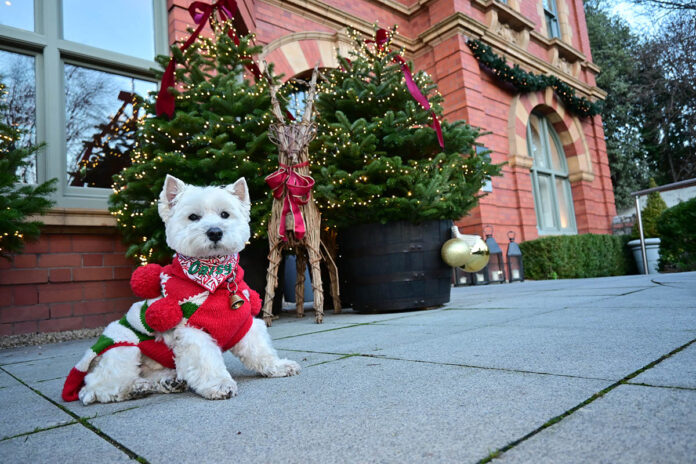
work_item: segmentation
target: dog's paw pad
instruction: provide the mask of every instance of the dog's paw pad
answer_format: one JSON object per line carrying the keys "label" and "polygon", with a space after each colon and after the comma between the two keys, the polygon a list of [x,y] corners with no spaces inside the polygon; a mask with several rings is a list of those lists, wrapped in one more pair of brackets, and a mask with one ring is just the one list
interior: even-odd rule
{"label": "dog's paw pad", "polygon": [[161,381],[161,385],[166,392],[175,393],[183,392],[187,390],[188,386],[186,381],[182,379],[172,378],[168,378]]}

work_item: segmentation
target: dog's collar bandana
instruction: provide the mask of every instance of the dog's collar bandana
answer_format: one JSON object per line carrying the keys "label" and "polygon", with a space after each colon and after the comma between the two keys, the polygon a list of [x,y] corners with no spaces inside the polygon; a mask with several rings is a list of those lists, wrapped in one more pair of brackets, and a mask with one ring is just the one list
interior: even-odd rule
{"label": "dog's collar bandana", "polygon": [[215,292],[218,286],[230,278],[234,279],[239,258],[239,254],[201,258],[194,258],[185,256],[177,253],[177,259],[185,275],[199,285],[205,288],[211,292]]}

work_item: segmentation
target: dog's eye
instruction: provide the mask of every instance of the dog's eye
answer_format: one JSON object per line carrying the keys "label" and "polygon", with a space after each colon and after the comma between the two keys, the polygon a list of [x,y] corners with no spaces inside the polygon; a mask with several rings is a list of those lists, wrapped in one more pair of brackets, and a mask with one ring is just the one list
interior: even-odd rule
{"label": "dog's eye", "polygon": [[227,219],[230,216],[228,212],[224,211],[223,212],[222,211],[220,215],[223,219]]}
{"label": "dog's eye", "polygon": [[196,214],[192,214],[187,218],[191,221],[198,221],[200,218],[200,216]]}

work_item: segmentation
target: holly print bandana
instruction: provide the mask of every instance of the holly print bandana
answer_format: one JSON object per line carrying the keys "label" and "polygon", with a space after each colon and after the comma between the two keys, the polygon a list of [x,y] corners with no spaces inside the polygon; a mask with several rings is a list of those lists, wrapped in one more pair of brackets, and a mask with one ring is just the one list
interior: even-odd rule
{"label": "holly print bandana", "polygon": [[177,258],[185,275],[190,279],[211,292],[215,292],[218,286],[230,277],[234,278],[238,261],[238,254],[222,256],[201,258],[191,258],[177,253]]}

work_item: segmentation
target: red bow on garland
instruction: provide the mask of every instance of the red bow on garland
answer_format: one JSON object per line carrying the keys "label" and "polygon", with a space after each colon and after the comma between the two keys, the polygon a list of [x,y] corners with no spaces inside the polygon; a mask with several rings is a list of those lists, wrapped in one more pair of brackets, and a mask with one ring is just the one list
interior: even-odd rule
{"label": "red bow on garland", "polygon": [[266,183],[271,187],[274,198],[279,199],[283,198],[283,207],[278,232],[283,240],[287,241],[286,217],[288,213],[292,213],[294,221],[293,229],[292,230],[297,240],[301,240],[304,236],[306,231],[304,219],[300,207],[308,202],[310,193],[315,181],[311,176],[299,174],[295,169],[301,167],[309,166],[309,161],[289,166],[281,164],[279,169],[265,178]]}
{"label": "red bow on garland", "polygon": [[[210,21],[211,27],[213,27],[213,13],[216,9],[222,22],[232,20],[238,10],[236,0],[219,0],[214,3],[210,4],[198,1],[191,3],[188,10],[194,22],[198,26],[184,44],[180,47],[180,51],[184,52],[197,38],[207,22]],[[176,60],[172,57],[162,77],[160,88],[156,103],[156,116],[164,114],[171,118],[173,116],[175,107],[175,97],[169,92],[169,88],[175,86],[175,73]],[[260,69],[252,59],[251,63],[244,65],[254,76],[258,80],[262,75]],[[238,47],[240,42],[232,28],[228,28],[227,34],[234,42]]]}
{"label": "red bow on garland", "polygon": [[[422,93],[414,81],[410,70],[405,60],[399,55],[395,55],[393,60],[399,63],[405,78],[406,85],[413,98],[425,109],[430,111],[433,119],[432,126],[436,133],[438,138],[439,145],[444,149],[444,142],[440,123],[436,115],[432,109],[427,99]],[[367,40],[366,43],[375,43],[378,50],[385,51],[385,48],[389,41],[390,36],[387,30],[381,28],[376,31],[375,40]]]}

